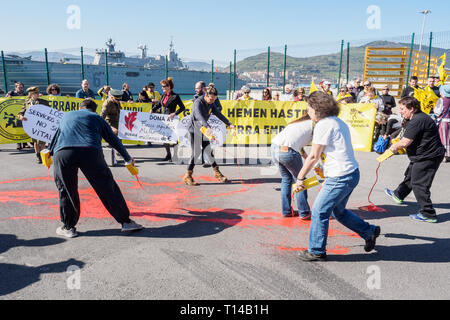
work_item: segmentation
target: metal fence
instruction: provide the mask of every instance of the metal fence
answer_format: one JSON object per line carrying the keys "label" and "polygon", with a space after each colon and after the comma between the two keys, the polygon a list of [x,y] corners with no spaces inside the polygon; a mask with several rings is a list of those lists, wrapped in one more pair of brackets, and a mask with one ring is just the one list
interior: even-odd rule
{"label": "metal fence", "polygon": [[[308,87],[313,79],[316,83],[322,80],[328,80],[337,87],[349,82],[356,78],[362,78],[364,69],[365,47],[370,46],[399,47],[407,47],[413,50],[423,52],[428,57],[434,57],[438,59],[445,53],[450,53],[450,31],[425,34],[423,38],[414,34],[381,39],[340,40],[331,42],[304,44],[276,46],[270,46],[266,48],[234,50],[233,60],[230,64],[230,73],[233,73],[233,80],[237,77],[243,79],[253,88],[272,87],[284,93],[286,84],[303,87]],[[408,73],[413,70],[413,54],[408,61]],[[233,83],[230,87],[231,91],[240,90]],[[430,74],[431,67],[429,62],[426,73]]]}
{"label": "metal fence", "polygon": [[[416,34],[380,39],[342,40],[318,43],[270,46],[265,48],[235,50],[230,52],[232,56],[228,66],[220,69],[221,74],[227,73],[228,89],[231,93],[239,89],[238,79],[244,81],[253,88],[271,87],[284,93],[287,84],[306,87],[313,81],[320,81],[326,79],[338,87],[352,80],[363,77],[365,46],[405,46],[415,50],[424,52],[428,57],[440,57],[445,53],[450,53],[450,31],[430,33],[422,38]],[[67,91],[74,93],[79,89],[81,80],[85,78],[85,70],[92,65],[85,63],[84,55],[86,51],[82,48],[77,48],[80,64],[70,63],[70,68],[64,68],[63,72],[56,68],[56,62],[49,62],[47,49],[44,49],[44,63],[30,62],[23,69],[19,66],[11,67],[15,64],[21,64],[20,60],[11,58],[1,51],[2,65],[0,78],[2,83],[0,87],[5,93],[13,88],[15,80],[43,87],[48,86],[54,78],[67,80]],[[105,60],[102,83],[109,84],[110,80],[117,75],[110,73],[110,64]],[[214,83],[216,71],[214,60],[211,60],[210,79]],[[409,60],[408,77],[412,69],[414,55],[410,54]],[[166,55],[164,77],[170,76]],[[431,66],[428,62],[427,74],[431,73]]]}

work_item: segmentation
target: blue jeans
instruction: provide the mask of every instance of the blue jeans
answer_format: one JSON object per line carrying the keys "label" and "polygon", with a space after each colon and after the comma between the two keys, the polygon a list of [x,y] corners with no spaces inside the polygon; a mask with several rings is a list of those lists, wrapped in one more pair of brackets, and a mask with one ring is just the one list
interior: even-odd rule
{"label": "blue jeans", "polygon": [[[296,183],[298,175],[302,167],[302,158],[299,152],[289,148],[288,152],[280,152],[280,146],[272,145],[271,150],[272,160],[278,165],[282,178],[281,190],[282,206],[282,212],[283,216],[291,216],[292,210],[292,185]],[[296,199],[299,215],[304,216],[309,214],[311,210],[307,200],[307,190],[296,194]]]}
{"label": "blue jeans", "polygon": [[326,253],[326,245],[327,241],[330,215],[333,213],[337,221],[357,234],[362,238],[366,240],[370,239],[374,232],[375,226],[369,224],[353,213],[345,208],[350,197],[354,189],[359,183],[360,175],[359,168],[352,173],[336,178],[327,178],[322,188],[317,197],[312,210],[311,223],[309,238],[309,252],[318,255]]}

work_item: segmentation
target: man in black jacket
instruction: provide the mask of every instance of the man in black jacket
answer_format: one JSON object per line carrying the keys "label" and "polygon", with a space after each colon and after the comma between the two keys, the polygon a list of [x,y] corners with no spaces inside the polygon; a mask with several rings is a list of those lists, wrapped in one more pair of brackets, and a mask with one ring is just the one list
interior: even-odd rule
{"label": "man in black jacket", "polygon": [[382,93],[381,97],[383,101],[385,107],[383,111],[385,114],[390,115],[392,114],[392,109],[396,107],[396,105],[395,98],[389,94],[390,89],[387,85],[382,89]]}
{"label": "man in black jacket", "polygon": [[401,97],[402,98],[409,96],[410,97],[414,97],[415,90],[413,89],[419,89],[418,82],[418,78],[417,76],[413,76],[410,78],[409,85],[403,91]]}

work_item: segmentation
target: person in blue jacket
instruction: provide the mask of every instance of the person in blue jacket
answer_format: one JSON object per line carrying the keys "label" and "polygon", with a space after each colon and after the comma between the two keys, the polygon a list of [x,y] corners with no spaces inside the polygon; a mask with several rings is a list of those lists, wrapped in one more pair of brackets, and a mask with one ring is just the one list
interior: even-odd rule
{"label": "person in blue jacket", "polygon": [[102,138],[121,154],[125,161],[134,165],[134,160],[129,154],[118,138],[113,132],[109,124],[100,116],[96,113],[97,105],[92,99],[85,99],[80,106],[80,110],[66,113],[49,147],[50,153],[53,157],[55,182],[59,192],[60,217],[63,225],[56,230],[57,234],[65,237],[72,238],[78,235],[75,228],[80,216],[80,199],[78,191],[78,170],[80,169],[93,188],[108,211],[122,227],[122,232],[133,231],[143,229],[142,226],[130,220],[130,212],[121,191],[105,161],[102,149]]}

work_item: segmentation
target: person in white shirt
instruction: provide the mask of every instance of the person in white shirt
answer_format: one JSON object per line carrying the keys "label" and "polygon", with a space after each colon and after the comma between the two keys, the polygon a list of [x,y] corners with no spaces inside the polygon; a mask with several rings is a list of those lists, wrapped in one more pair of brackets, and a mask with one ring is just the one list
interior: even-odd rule
{"label": "person in white shirt", "polygon": [[369,252],[374,249],[376,240],[380,233],[380,227],[371,225],[363,220],[353,213],[345,208],[354,188],[358,185],[360,177],[359,166],[355,158],[349,128],[342,120],[337,117],[340,111],[339,106],[334,98],[325,93],[317,91],[312,93],[307,99],[308,105],[307,110],[308,114],[315,123],[312,144],[312,149],[298,176],[297,185],[298,190],[306,189],[303,183],[307,174],[312,170],[323,154],[325,158],[324,171],[326,180],[315,201],[312,211],[308,250],[299,253],[299,258],[304,261],[323,261],[327,259],[326,250],[329,222],[331,214],[342,224],[356,233],[365,240],[365,251]]}
{"label": "person in white shirt", "polygon": [[[302,149],[311,143],[312,139],[312,121],[308,115],[291,123],[272,140],[271,153],[273,162],[278,165],[282,178],[281,190],[282,210],[283,217],[291,217],[293,212],[292,205],[292,185],[296,183],[296,178],[302,167],[302,155],[306,160],[306,154]],[[300,219],[307,220],[311,218],[311,211],[307,199],[307,191],[296,193],[296,202]]]}
{"label": "person in white shirt", "polygon": [[369,87],[365,96],[361,99],[359,103],[374,103],[376,108],[378,112],[383,112],[385,108],[384,105],[384,103],[381,97],[377,95],[376,90],[374,87]]}

